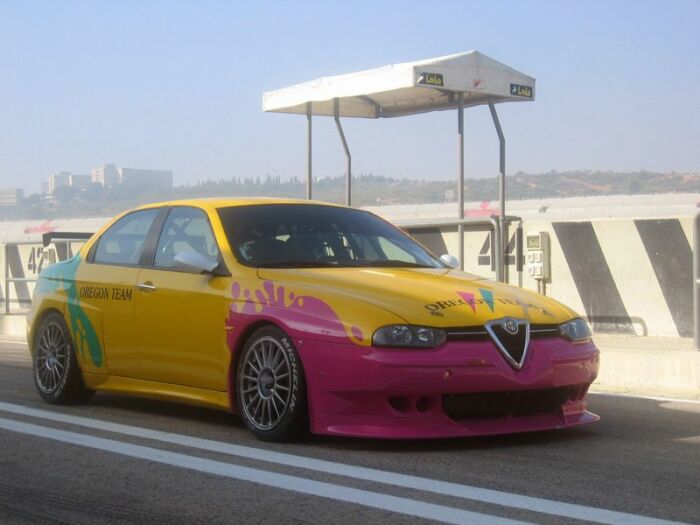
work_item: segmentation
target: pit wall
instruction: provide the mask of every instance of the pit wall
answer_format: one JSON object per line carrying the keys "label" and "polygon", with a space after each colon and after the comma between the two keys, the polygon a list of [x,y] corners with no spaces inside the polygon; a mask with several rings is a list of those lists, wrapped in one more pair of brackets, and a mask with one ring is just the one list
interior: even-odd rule
{"label": "pit wall", "polygon": [[[30,307],[32,295],[39,272],[44,268],[56,262],[65,260],[73,256],[82,245],[83,241],[59,241],[46,247],[40,242],[27,242],[0,244],[0,287],[0,315],[6,313],[6,300],[9,292],[9,313],[16,313],[26,310]],[[6,282],[9,277],[10,282]]]}
{"label": "pit wall", "polygon": [[[527,221],[522,223],[523,233],[542,231],[549,233],[551,277],[545,284],[545,293],[578,311],[589,320],[595,332],[680,337],[692,337],[692,217],[656,219],[605,219],[589,221]],[[82,243],[57,243],[45,249],[39,243],[0,246],[0,273],[6,269],[10,278],[35,279],[42,267],[72,255]],[[485,231],[467,231],[465,235],[465,271],[495,279],[490,233]],[[416,230],[411,234],[435,253],[458,255],[458,233],[453,229]],[[511,226],[508,236],[507,261],[507,279],[509,283],[537,291],[537,282],[527,275],[527,265],[522,273],[516,270],[516,223]],[[9,284],[11,312],[29,308],[34,283],[18,281]],[[4,313],[4,302],[7,293],[4,274],[0,274],[0,314]]]}
{"label": "pit wall", "polygon": [[[569,306],[587,318],[596,332],[679,337],[693,337],[692,272],[692,217],[653,219],[606,219],[587,221],[528,221],[522,223],[524,238],[529,232],[544,231],[549,235],[551,276],[545,283],[545,294]],[[465,235],[465,271],[495,279],[490,232],[469,230]],[[458,240],[456,228],[440,230],[416,230],[411,234],[435,253],[458,255]],[[518,223],[510,226],[507,253],[507,279],[509,283],[537,291],[537,281],[528,275],[523,255],[523,272],[516,271],[516,242],[515,231]]]}

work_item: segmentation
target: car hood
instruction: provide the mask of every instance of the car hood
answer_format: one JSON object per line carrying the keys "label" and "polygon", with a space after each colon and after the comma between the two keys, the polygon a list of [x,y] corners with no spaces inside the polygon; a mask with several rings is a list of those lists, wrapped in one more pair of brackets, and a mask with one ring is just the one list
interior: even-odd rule
{"label": "car hood", "polygon": [[460,271],[448,269],[378,268],[316,268],[312,269],[260,269],[257,274],[262,279],[304,290],[309,295],[320,294],[338,301],[352,300],[378,307],[390,312],[411,324],[439,327],[473,326],[482,324],[490,320],[506,317],[522,318],[538,324],[558,324],[578,316],[574,311],[547,297],[518,287],[502,284]]}

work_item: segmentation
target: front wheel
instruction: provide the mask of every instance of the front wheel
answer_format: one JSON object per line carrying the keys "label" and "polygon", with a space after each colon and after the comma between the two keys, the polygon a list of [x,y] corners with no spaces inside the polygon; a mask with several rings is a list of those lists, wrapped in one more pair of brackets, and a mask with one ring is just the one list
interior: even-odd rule
{"label": "front wheel", "polygon": [[236,384],[238,409],[245,424],[257,438],[266,441],[288,441],[297,439],[303,435],[308,427],[308,419],[305,381],[300,359],[291,339],[279,328],[271,326],[265,326],[254,332],[245,345],[237,371]]}
{"label": "front wheel", "polygon": [[86,388],[75,355],[70,334],[64,319],[59,313],[55,312],[46,316],[41,323],[36,333],[34,341],[33,371],[35,385],[41,397],[48,402],[54,404],[69,404],[85,402],[92,398],[95,392]]}

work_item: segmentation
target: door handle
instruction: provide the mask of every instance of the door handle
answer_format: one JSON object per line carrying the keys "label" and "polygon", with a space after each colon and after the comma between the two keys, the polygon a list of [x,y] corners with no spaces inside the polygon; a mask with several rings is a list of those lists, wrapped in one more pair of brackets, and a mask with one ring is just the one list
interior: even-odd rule
{"label": "door handle", "polygon": [[155,291],[157,288],[150,281],[148,282],[143,283],[139,283],[135,286],[140,289],[146,291]]}

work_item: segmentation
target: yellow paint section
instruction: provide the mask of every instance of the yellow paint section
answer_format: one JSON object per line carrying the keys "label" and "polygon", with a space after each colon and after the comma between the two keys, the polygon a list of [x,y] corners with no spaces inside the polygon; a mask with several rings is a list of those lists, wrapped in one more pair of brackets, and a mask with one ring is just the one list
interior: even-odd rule
{"label": "yellow paint section", "polygon": [[287,284],[298,293],[312,295],[327,302],[338,314],[341,320],[372,332],[380,326],[397,322],[436,327],[457,327],[482,325],[486,321],[503,317],[528,318],[532,323],[555,324],[564,322],[576,316],[574,312],[551,299],[520,288],[497,283],[455,270],[397,268],[387,269],[339,268],[323,269],[260,269],[259,276],[279,284]]}
{"label": "yellow paint section", "polygon": [[173,400],[193,405],[202,406],[226,410],[230,409],[228,394],[225,392],[221,392],[189,387],[180,385],[141,380],[116,376],[109,376],[86,373],[84,379],[87,387],[96,390],[121,393],[161,400]]}
{"label": "yellow paint section", "polygon": [[152,284],[156,289],[151,291],[137,290],[134,296],[135,319],[139,321],[134,327],[137,351],[141,358],[141,367],[137,374],[128,376],[147,380],[164,382],[223,391],[227,390],[227,376],[231,353],[227,345],[225,328],[230,302],[229,294],[230,278],[147,268],[140,271],[139,282]]}

